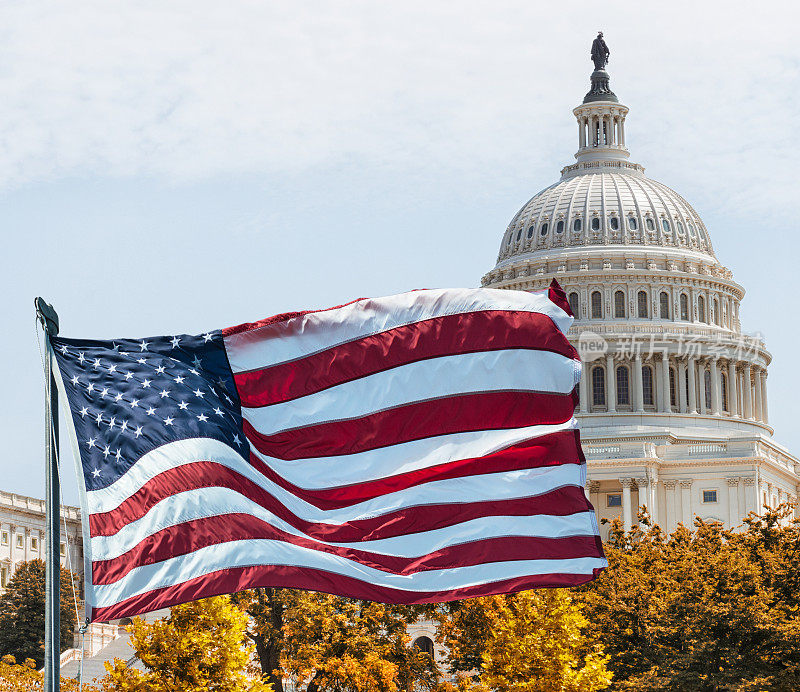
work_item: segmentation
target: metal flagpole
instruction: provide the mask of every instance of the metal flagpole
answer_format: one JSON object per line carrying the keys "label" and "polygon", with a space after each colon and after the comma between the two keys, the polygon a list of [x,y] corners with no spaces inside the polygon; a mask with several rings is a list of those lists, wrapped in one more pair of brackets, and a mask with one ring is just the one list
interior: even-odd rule
{"label": "metal flagpole", "polygon": [[[58,439],[58,396],[53,370],[52,351],[48,337],[45,342],[45,443],[46,481],[46,548],[45,621],[45,649],[44,692],[58,692],[60,688],[60,491],[57,467]],[[54,309],[38,296],[35,301],[37,316],[43,327],[46,337],[58,335],[59,327],[58,316]]]}

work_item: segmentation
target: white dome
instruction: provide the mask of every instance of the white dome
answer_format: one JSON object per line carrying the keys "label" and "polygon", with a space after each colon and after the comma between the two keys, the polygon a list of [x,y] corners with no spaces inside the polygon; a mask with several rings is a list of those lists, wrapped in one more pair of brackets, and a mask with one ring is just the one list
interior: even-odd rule
{"label": "white dome", "polygon": [[575,165],[565,168],[562,180],[538,193],[520,209],[509,225],[503,238],[498,259],[502,260],[515,255],[553,248],[600,245],[622,245],[682,248],[714,256],[709,234],[698,214],[687,201],[672,189],[643,175],[641,165],[620,161],[607,161]]}

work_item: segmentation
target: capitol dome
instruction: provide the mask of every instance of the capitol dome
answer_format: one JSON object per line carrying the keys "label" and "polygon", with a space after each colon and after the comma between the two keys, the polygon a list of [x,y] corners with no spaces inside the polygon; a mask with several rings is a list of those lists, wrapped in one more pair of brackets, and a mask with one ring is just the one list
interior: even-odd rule
{"label": "capitol dome", "polygon": [[772,358],[761,337],[743,333],[738,312],[745,292],[715,255],[708,230],[696,210],[672,188],[646,177],[642,165],[630,161],[624,133],[629,110],[613,93],[605,66],[609,52],[601,34],[592,46],[591,90],[573,112],[579,129],[575,162],[562,168],[560,179],[531,198],[514,216],[502,236],[496,264],[481,280],[484,287],[530,291],[546,288],[554,277],[562,285],[576,320],[567,336],[581,354],[583,369],[576,412],[588,465],[588,492],[600,519],[621,515],[627,528],[635,518],[637,505],[645,505],[661,527],[672,531],[679,521],[691,527],[695,515],[736,526],[747,513],[797,499],[800,461],[772,439],[767,402],[767,373]]}

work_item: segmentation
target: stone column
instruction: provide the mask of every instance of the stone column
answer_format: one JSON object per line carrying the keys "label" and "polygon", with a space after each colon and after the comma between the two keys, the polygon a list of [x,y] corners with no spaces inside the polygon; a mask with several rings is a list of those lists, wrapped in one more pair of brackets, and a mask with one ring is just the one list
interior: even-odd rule
{"label": "stone column", "polygon": [[682,513],[682,520],[684,524],[688,529],[692,530],[693,524],[693,512],[691,494],[692,479],[680,480]]}
{"label": "stone column", "polygon": [[666,500],[666,523],[665,528],[667,533],[670,533],[677,528],[677,498],[676,491],[677,481],[673,479],[664,481]]}
{"label": "stone column", "polygon": [[639,477],[634,479],[638,489],[638,499],[637,516],[638,514],[638,509],[641,509],[643,505],[650,514],[651,518],[653,517],[653,511],[650,503],[648,477]]}
{"label": "stone column", "polygon": [[761,391],[761,415],[763,423],[769,423],[768,416],[767,389],[766,383],[767,379],[767,373],[766,369],[762,369],[760,375],[759,380]]}
{"label": "stone column", "polygon": [[751,376],[751,366],[749,363],[745,363],[743,370],[743,389],[744,417],[750,420],[754,418],[753,410]]}
{"label": "stone column", "polygon": [[597,510],[599,503],[598,492],[599,494],[600,485],[599,481],[595,481],[589,480],[586,485],[588,498],[593,507]]}
{"label": "stone column", "polygon": [[700,413],[707,414],[708,410],[706,409],[705,380],[704,374],[705,370],[703,361],[698,361],[700,367],[698,369],[698,382],[699,396],[698,409]]}
{"label": "stone column", "polygon": [[607,412],[616,412],[616,375],[614,365],[614,358],[612,354],[606,354],[606,394]]}
{"label": "stone column", "polygon": [[687,363],[688,386],[689,392],[688,410],[690,414],[695,414],[698,412],[697,401],[696,378],[696,373],[697,369],[696,364],[696,359],[693,357],[689,357]]}
{"label": "stone column", "polygon": [[687,413],[688,409],[686,380],[687,376],[687,364],[683,361],[679,361],[677,365],[677,377],[676,386],[678,389],[678,395],[679,413]]}
{"label": "stone column", "polygon": [[582,365],[582,371],[579,390],[580,406],[581,413],[589,413],[591,404],[589,397],[589,385],[590,371],[588,363],[584,362]]}
{"label": "stone column", "polygon": [[762,393],[760,383],[760,372],[756,371],[754,374],[754,387],[755,397],[754,416],[757,421],[763,421]]}
{"label": "stone column", "polygon": [[631,493],[632,478],[620,478],[619,481],[622,487],[623,519],[623,526],[626,532],[632,528],[632,516]]}
{"label": "stone column", "polygon": [[740,514],[738,490],[739,481],[739,477],[727,477],[728,492],[729,527],[733,528],[740,524],[742,518]]}
{"label": "stone column", "polygon": [[744,487],[744,493],[745,515],[751,512],[757,512],[759,507],[758,492],[755,482],[755,478],[751,477],[744,477],[742,480]]}
{"label": "stone column", "polygon": [[719,415],[720,411],[720,378],[717,358],[712,358],[710,361],[711,383],[711,411],[712,415]]}
{"label": "stone column", "polygon": [[584,121],[583,118],[578,118],[579,142],[579,147],[582,148],[584,147],[585,131]]}
{"label": "stone column", "polygon": [[633,367],[633,402],[635,411],[641,413],[644,411],[643,396],[642,362],[641,354],[637,351],[634,356]]}
{"label": "stone column", "polygon": [[732,418],[738,416],[738,400],[737,383],[735,362],[732,360],[728,360],[728,395],[729,411]]}

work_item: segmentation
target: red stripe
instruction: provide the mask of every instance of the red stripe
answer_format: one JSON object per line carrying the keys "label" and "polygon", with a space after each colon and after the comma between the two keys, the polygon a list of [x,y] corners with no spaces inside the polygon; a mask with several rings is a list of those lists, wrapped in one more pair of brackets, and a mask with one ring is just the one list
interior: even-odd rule
{"label": "red stripe", "polygon": [[401,575],[409,575],[418,572],[467,566],[493,562],[538,559],[565,559],[585,557],[603,557],[602,546],[599,536],[591,535],[568,536],[555,538],[523,536],[492,537],[446,547],[422,556],[404,557],[382,554],[351,547],[334,546],[291,534],[251,515],[238,513],[193,520],[167,528],[148,536],[131,550],[116,558],[94,562],[92,567],[93,583],[97,585],[114,583],[136,567],[153,564],[209,546],[240,540],[267,539],[280,541],[348,559],[378,570]]}
{"label": "red stripe", "polygon": [[264,587],[283,587],[317,591],[345,597],[400,604],[416,604],[448,601],[539,588],[571,587],[583,584],[597,577],[604,570],[596,568],[592,575],[555,573],[543,575],[534,575],[508,579],[445,591],[427,592],[414,592],[377,586],[352,578],[325,571],[291,566],[257,566],[221,570],[186,581],[178,585],[154,590],[125,600],[111,606],[92,609],[92,621],[106,621],[152,611],[211,596],[234,593],[248,589]]}
{"label": "red stripe", "polygon": [[261,434],[245,419],[243,429],[252,445],[262,454],[284,460],[346,455],[436,436],[458,433],[564,423],[572,418],[577,401],[577,391],[570,394],[522,391],[479,392],[419,402],[381,411],[362,417],[313,425],[268,435]]}
{"label": "red stripe", "polygon": [[323,510],[337,509],[429,482],[454,478],[531,468],[553,466],[569,463],[582,464],[581,452],[575,430],[566,430],[532,439],[485,456],[456,460],[396,475],[349,485],[314,490],[304,489],[287,481],[266,463],[252,453],[250,459],[252,465],[268,479],[305,501]]}
{"label": "red stripe", "polygon": [[340,384],[411,363],[442,356],[510,349],[542,350],[557,353],[571,359],[579,358],[575,349],[547,315],[537,313],[493,310],[437,317],[392,329],[339,345],[297,360],[235,375],[237,389],[244,407],[261,407],[302,397]]}
{"label": "red stripe", "polygon": [[536,514],[548,514],[563,516],[591,508],[581,487],[567,486],[532,497],[453,504],[447,503],[409,507],[373,517],[337,524],[311,522],[296,516],[264,488],[225,466],[212,462],[196,462],[167,470],[152,479],[114,510],[89,515],[90,533],[91,537],[115,535],[123,526],[139,519],[160,501],[180,492],[212,487],[228,488],[235,491],[271,512],[311,538],[334,542],[356,542],[432,530],[476,518],[495,515],[524,516]]}
{"label": "red stripe", "polygon": [[553,279],[548,290],[548,299],[556,305],[569,315],[574,317],[573,313],[565,292],[556,279]]}

